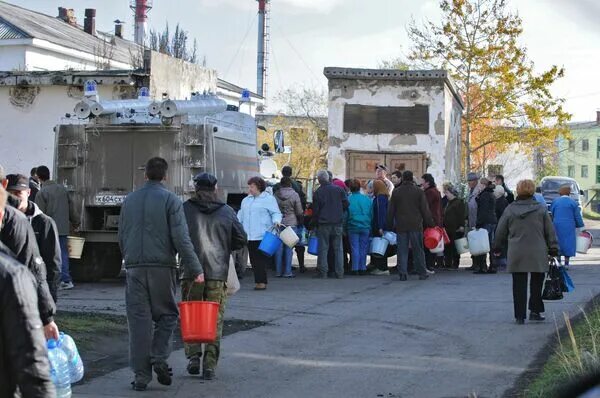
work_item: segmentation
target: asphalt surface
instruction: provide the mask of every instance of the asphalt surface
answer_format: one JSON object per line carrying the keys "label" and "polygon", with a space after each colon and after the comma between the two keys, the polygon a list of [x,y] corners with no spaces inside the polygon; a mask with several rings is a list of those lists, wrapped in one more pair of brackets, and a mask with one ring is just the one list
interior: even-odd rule
{"label": "asphalt surface", "polygon": [[[173,386],[165,387],[153,380],[147,392],[135,392],[130,389],[132,374],[129,369],[122,369],[74,388],[75,396],[94,397],[305,397],[463,397],[473,394],[478,397],[500,397],[532,363],[536,355],[546,344],[562,320],[564,311],[573,317],[584,304],[600,292],[600,248],[594,248],[588,255],[576,257],[569,272],[577,288],[562,301],[546,303],[546,322],[516,325],[513,320],[510,274],[475,275],[464,270],[439,272],[428,280],[400,282],[395,275],[388,277],[347,277],[342,280],[315,280],[306,274],[291,280],[271,278],[267,292],[254,292],[251,275],[242,281],[242,289],[230,301],[226,314],[228,318],[267,321],[268,325],[228,336],[222,342],[222,352],[216,380],[206,382],[185,372],[186,361],[182,351],[173,352],[170,359],[174,374]],[[121,314],[124,309],[124,287],[122,282],[78,286],[75,290],[64,293],[59,303],[64,310],[96,310]]]}

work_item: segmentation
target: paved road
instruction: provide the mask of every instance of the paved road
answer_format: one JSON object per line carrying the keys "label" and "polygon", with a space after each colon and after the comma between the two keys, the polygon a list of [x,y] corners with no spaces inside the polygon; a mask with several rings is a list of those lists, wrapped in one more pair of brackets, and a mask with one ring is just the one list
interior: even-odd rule
{"label": "paved road", "polygon": [[[540,324],[515,325],[513,321],[510,274],[474,275],[465,271],[440,272],[426,281],[401,282],[392,277],[348,277],[343,280],[313,280],[306,276],[290,280],[272,279],[266,292],[253,292],[250,281],[246,279],[242,289],[231,301],[226,315],[230,318],[269,321],[266,326],[228,336],[222,343],[222,357],[215,381],[207,382],[185,374],[186,361],[181,351],[173,352],[170,362],[174,370],[174,385],[168,389],[153,382],[146,393],[136,393],[128,389],[132,376],[128,369],[122,369],[75,388],[76,396],[93,397],[166,396],[181,397],[305,397],[463,397],[475,392],[478,397],[500,397],[529,365],[555,331],[554,319],[561,320],[563,310],[572,315],[592,297],[600,293],[600,249],[595,248],[586,256],[578,257],[569,271],[577,288],[562,301],[549,303],[546,307],[547,322]],[[118,283],[74,290],[61,299],[62,306],[71,304],[80,309],[103,308],[109,312],[121,312],[123,289]],[[89,298],[94,298],[94,305],[89,305]]]}

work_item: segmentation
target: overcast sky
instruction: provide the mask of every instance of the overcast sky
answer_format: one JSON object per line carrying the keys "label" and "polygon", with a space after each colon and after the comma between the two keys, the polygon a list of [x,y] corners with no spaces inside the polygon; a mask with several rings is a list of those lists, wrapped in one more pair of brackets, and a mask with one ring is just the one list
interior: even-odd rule
{"label": "overcast sky", "polygon": [[[272,40],[269,78],[269,97],[283,88],[293,86],[326,87],[327,82],[322,73],[324,66],[375,67],[382,60],[395,57],[410,47],[405,30],[406,23],[413,17],[418,20],[439,18],[438,0],[273,0],[271,11],[271,36]],[[600,0],[513,0],[512,5],[516,7],[524,22],[523,44],[527,46],[530,57],[540,71],[554,64],[565,67],[567,76],[553,87],[554,94],[567,99],[566,107],[576,121],[595,120],[595,111],[600,108],[600,23]],[[217,70],[220,77],[256,91],[257,0],[154,0],[154,7],[149,14],[150,27],[162,29],[167,20],[172,27],[178,22],[198,42],[200,55],[206,55],[208,66]],[[55,16],[59,5],[75,9],[78,20],[82,24],[84,8],[97,8],[97,29],[109,31],[113,29],[112,21],[118,18],[128,22],[125,35],[131,37],[133,32],[133,16],[128,7],[129,0],[8,0],[9,2]]]}

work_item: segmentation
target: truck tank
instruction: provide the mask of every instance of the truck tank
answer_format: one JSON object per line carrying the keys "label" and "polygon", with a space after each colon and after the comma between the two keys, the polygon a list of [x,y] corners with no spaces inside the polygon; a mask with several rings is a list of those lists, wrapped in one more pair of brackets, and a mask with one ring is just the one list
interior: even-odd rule
{"label": "truck tank", "polygon": [[[120,209],[127,194],[141,187],[145,181],[144,169],[147,159],[157,156],[165,158],[169,165],[166,187],[185,201],[194,193],[193,176],[204,171],[213,173],[219,180],[219,195],[231,205],[237,207],[245,195],[247,179],[259,174],[256,141],[256,127],[254,119],[249,115],[217,106],[222,101],[214,96],[198,95],[187,104],[178,100],[181,110],[173,118],[156,113],[156,103],[148,102],[149,109],[141,110],[128,103],[121,105],[111,100],[106,108],[117,109],[123,108],[134,109],[130,112],[110,112],[96,117],[92,114],[83,119],[74,116],[63,120],[56,128],[54,175],[69,191],[82,217],[80,235],[86,239],[81,260],[74,260],[71,269],[74,279],[81,281],[94,281],[104,277],[113,277],[119,275],[122,260],[117,238]],[[203,111],[199,111],[202,101],[207,101]],[[193,113],[185,113],[182,109],[193,109]]]}

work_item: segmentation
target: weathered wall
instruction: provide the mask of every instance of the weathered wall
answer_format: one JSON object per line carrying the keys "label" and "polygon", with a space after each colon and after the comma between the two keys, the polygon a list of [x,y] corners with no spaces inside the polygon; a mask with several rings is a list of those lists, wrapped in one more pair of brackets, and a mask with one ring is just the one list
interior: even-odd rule
{"label": "weathered wall", "polygon": [[[334,175],[341,178],[351,177],[346,175],[346,152],[352,151],[393,152],[411,153],[424,152],[429,155],[429,165],[427,172],[431,173],[437,181],[455,180],[457,173],[457,160],[453,159],[457,154],[456,144],[459,140],[456,136],[460,130],[460,124],[451,126],[452,104],[448,102],[443,80],[417,81],[335,79],[334,79],[329,80],[329,119],[328,123],[330,142],[328,157],[328,166]],[[356,104],[378,106],[413,106],[417,104],[429,106],[429,134],[348,134],[343,130],[344,104]]]}
{"label": "weathered wall", "polygon": [[17,45],[13,46],[0,46],[0,71],[25,70],[26,64],[25,58],[26,46],[24,45]]}
{"label": "weathered wall", "polygon": [[[0,162],[7,172],[28,174],[31,168],[43,164],[47,165],[52,168],[54,153],[54,128],[65,114],[72,111],[76,103],[81,100],[82,92],[79,88],[64,86],[32,86],[25,89],[12,86],[0,86],[0,151]],[[102,86],[98,86],[100,97],[106,99],[118,99],[118,91],[116,86]]]}
{"label": "weathered wall", "polygon": [[210,69],[162,54],[152,51],[150,61],[150,94],[152,98],[160,99],[163,93],[168,93],[170,99],[189,99],[192,92],[197,92],[209,91],[213,93],[217,93],[217,74],[215,70]]}

